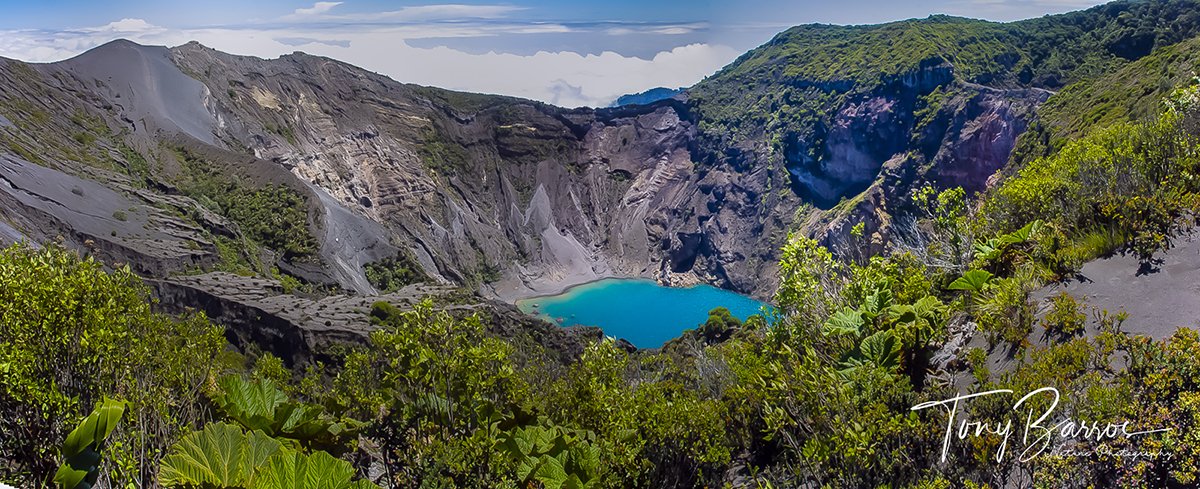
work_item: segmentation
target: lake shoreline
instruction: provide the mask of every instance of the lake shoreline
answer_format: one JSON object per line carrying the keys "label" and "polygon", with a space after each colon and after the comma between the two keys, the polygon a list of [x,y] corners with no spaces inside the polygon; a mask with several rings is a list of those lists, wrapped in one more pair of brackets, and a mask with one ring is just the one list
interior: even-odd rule
{"label": "lake shoreline", "polygon": [[609,277],[604,277],[589,281],[570,285],[557,292],[545,293],[517,299],[512,303],[520,308],[520,304],[534,300],[541,299],[553,298],[566,295],[585,287],[592,286],[604,281],[639,281],[652,283],[663,287],[685,289],[698,286],[700,284],[681,287],[676,287],[663,285],[652,279],[641,277],[625,277],[611,276]]}
{"label": "lake shoreline", "polygon": [[557,278],[540,277],[536,280],[530,277],[512,276],[507,276],[498,281],[480,286],[478,292],[486,296],[514,305],[521,301],[533,298],[560,295],[573,288],[607,279],[620,278],[644,278],[648,280],[654,280],[648,277],[625,277],[612,273],[597,273],[590,270],[586,272],[576,271],[568,272]]}
{"label": "lake shoreline", "polygon": [[728,290],[706,284],[672,287],[644,277],[623,278],[607,277],[568,287],[558,294],[540,295],[519,299],[514,303],[521,312],[547,321],[560,327],[583,326],[597,326],[608,336],[624,339],[639,348],[648,349],[657,348],[686,331],[704,323],[712,309],[724,306],[741,321],[771,305]]}

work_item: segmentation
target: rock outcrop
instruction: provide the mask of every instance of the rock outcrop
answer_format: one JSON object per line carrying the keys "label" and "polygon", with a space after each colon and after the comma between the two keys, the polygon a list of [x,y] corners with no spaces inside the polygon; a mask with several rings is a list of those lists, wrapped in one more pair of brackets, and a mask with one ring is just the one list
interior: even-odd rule
{"label": "rock outcrop", "polygon": [[586,343],[601,337],[599,329],[585,327],[561,328],[527,316],[512,306],[480,299],[445,301],[455,290],[447,286],[413,285],[392,293],[375,295],[335,295],[313,298],[287,294],[278,281],[215,272],[206,274],[149,280],[152,290],[166,311],[176,313],[198,310],[227,328],[225,337],[235,346],[244,349],[251,345],[274,354],[295,364],[334,360],[335,345],[365,344],[369,333],[378,328],[369,321],[372,305],[377,302],[386,302],[404,310],[423,300],[435,301],[439,308],[457,314],[480,314],[487,318],[486,323],[494,333],[513,340],[537,343],[559,361],[566,362],[581,355]]}

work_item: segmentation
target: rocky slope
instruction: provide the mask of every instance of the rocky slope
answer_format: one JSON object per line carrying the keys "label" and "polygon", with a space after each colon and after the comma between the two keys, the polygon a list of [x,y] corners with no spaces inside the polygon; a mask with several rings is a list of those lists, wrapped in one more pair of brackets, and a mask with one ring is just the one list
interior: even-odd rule
{"label": "rocky slope", "polygon": [[482,285],[486,292],[507,299],[563,287],[604,276],[643,276],[671,283],[712,282],[752,292],[757,269],[726,271],[725,267],[751,259],[768,264],[782,234],[760,236],[767,213],[758,213],[768,184],[764,173],[698,166],[690,148],[697,129],[686,104],[674,100],[640,107],[567,110],[521,100],[460,94],[409,86],[328,59],[296,54],[269,61],[233,56],[191,44],[172,50],[175,63],[207,84],[218,119],[226,122],[215,133],[231,146],[252,148],[257,157],[278,163],[327,199],[382,226],[388,236],[438,281]]}
{"label": "rocky slope", "polygon": [[[192,44],[172,50],[175,63],[208,85],[218,119],[229,121],[215,132],[232,146],[252,148],[256,156],[282,165],[324,197],[382,226],[395,243],[437,280],[480,285],[485,292],[506,299],[554,290],[603,276],[641,276],[673,284],[707,282],[764,297],[774,289],[775,252],[790,230],[824,237],[834,247],[846,245],[846,224],[865,220],[879,248],[888,240],[888,216],[903,209],[905,193],[923,182],[981,190],[990,176],[1008,160],[1009,151],[1048,92],[1028,89],[996,89],[959,81],[950,64],[938,64],[898,78],[895,85],[863,94],[840,107],[819,144],[799,137],[788,142],[782,165],[772,161],[769,153],[717,154],[698,146],[700,121],[687,100],[671,100],[645,106],[567,110],[521,100],[458,94],[404,85],[331,60],[296,54],[269,61],[233,56]],[[841,199],[878,196],[868,208],[844,206],[836,212],[811,212],[806,203],[829,210]],[[935,93],[942,98],[934,108],[924,99]],[[809,158],[817,144],[822,158]]]}

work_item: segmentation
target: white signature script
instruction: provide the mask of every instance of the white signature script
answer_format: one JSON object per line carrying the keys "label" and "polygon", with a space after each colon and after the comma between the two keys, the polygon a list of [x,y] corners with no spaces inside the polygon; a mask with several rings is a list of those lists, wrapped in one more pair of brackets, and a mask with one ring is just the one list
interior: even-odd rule
{"label": "white signature script", "polygon": [[[1101,441],[1123,437],[1127,438],[1142,435],[1170,431],[1170,428],[1139,431],[1130,431],[1129,422],[1111,423],[1066,419],[1050,425],[1048,420],[1061,400],[1059,392],[1055,387],[1042,387],[1023,396],[1013,405],[1012,410],[1016,412],[1031,399],[1039,395],[1052,396],[1050,406],[1035,419],[1035,408],[1029,406],[1022,438],[1025,449],[1020,453],[1019,461],[1024,462],[1031,460],[1049,449],[1057,433],[1059,440],[1084,440]],[[955,435],[960,440],[973,436],[992,434],[1000,436],[1002,441],[996,452],[997,461],[1003,461],[1013,430],[1012,419],[1002,422],[990,423],[968,419],[965,412],[955,431],[955,421],[959,412],[960,403],[969,399],[999,394],[1013,394],[1012,389],[999,389],[963,395],[948,399],[921,403],[909,408],[914,411],[936,406],[946,407],[949,412],[941,459],[945,463],[951,440]]]}

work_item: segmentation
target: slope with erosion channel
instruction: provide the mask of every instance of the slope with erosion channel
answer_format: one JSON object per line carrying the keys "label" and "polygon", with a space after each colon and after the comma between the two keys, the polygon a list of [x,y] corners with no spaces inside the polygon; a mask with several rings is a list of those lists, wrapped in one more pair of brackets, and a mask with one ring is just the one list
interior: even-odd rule
{"label": "slope with erosion channel", "polygon": [[769,290],[773,283],[757,284],[758,272],[767,270],[783,233],[762,233],[763,223],[772,214],[758,211],[778,198],[767,189],[767,172],[697,166],[689,149],[695,130],[687,105],[674,100],[643,107],[568,110],[516,99],[466,94],[405,85],[338,62],[297,53],[274,60],[232,56],[191,43],[174,50],[176,62],[208,84],[224,121],[221,137],[253,149],[259,156],[278,162],[303,179],[322,188],[344,206],[387,227],[399,245],[432,277],[482,287],[485,292],[508,299],[558,290],[566,286],[607,276],[648,277],[671,283],[711,282],[745,291]]}
{"label": "slope with erosion channel", "polygon": [[[372,291],[362,278],[360,263],[349,274],[326,264],[348,259],[316,211],[322,205],[317,193],[276,164],[253,157],[218,139],[218,129],[224,123],[212,109],[209,89],[174,65],[166,48],[141,46],[125,41],[114,41],[67,61],[44,65],[30,65],[15,61],[3,61],[0,107],[11,124],[1,129],[8,150],[26,160],[89,178],[125,194],[136,193],[142,200],[205,230],[210,236],[244,242],[247,237],[261,240],[240,250],[242,260],[262,264],[257,268],[285,267],[349,289],[364,292]],[[287,239],[306,241],[313,235],[321,240],[308,251],[273,242],[263,223],[248,222],[251,215],[281,210],[264,188],[278,195],[293,194],[302,197],[291,222],[275,224],[293,233]],[[371,229],[365,218],[350,216],[363,229]],[[158,275],[183,271],[184,267],[161,271]],[[373,238],[387,243],[386,237],[378,233]],[[210,241],[206,249],[216,251]]]}
{"label": "slope with erosion channel", "polygon": [[[0,157],[0,214],[5,244],[23,240],[36,244],[58,242],[89,254],[114,267],[128,264],[152,285],[166,311],[200,309],[227,326],[233,344],[245,348],[251,342],[293,362],[306,362],[319,357],[331,343],[364,341],[372,326],[366,313],[377,299],[406,304],[425,297],[448,309],[487,313],[494,331],[518,341],[537,341],[557,352],[579,351],[581,332],[565,331],[524,317],[512,307],[479,298],[457,295],[448,287],[426,286],[379,295],[365,278],[362,265],[397,253],[381,225],[353,212],[330,198],[324,189],[299,180],[279,164],[252,156],[220,139],[221,114],[211,110],[208,88],[179,71],[164,49],[116,41],[64,63],[38,65],[0,59],[0,139],[5,145]],[[284,293],[290,286],[269,278],[281,272],[347,290],[358,295],[326,294],[317,289],[299,295]],[[286,241],[271,232],[276,228],[289,230]]]}

